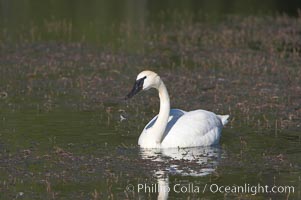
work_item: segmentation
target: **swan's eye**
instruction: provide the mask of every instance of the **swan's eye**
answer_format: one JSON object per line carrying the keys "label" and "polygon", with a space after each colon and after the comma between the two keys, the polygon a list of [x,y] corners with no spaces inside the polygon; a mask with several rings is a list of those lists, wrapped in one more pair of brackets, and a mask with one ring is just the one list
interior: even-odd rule
{"label": "swan's eye", "polygon": [[128,99],[132,97],[136,94],[143,89],[144,79],[145,81],[146,77],[145,75],[144,77],[139,79],[135,81],[132,91],[126,96],[126,99]]}

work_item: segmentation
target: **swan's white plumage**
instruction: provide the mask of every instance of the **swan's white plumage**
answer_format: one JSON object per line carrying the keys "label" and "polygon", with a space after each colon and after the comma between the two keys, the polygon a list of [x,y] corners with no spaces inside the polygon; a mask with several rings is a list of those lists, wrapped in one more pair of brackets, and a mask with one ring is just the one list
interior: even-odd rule
{"label": "swan's white plumage", "polygon": [[[176,109],[171,109],[169,118],[168,123],[161,141],[161,145],[156,145],[157,147],[164,148],[190,147],[203,146],[208,146],[213,145],[218,143],[221,135],[221,131],[223,127],[227,121],[228,115],[217,115],[211,112],[204,110],[197,110],[186,112],[182,110]],[[139,138],[138,143],[141,146],[145,148],[153,148],[151,139],[147,137],[152,137],[148,133],[148,129],[150,129],[157,119],[156,115],[145,127]]]}
{"label": "swan's white plumage", "polygon": [[158,90],[160,99],[160,113],[156,116],[146,125],[139,138],[138,143],[142,148],[179,148],[202,146],[208,146],[216,144],[219,142],[222,128],[227,122],[229,115],[217,115],[212,112],[204,110],[196,110],[188,112],[177,109],[170,109],[169,98],[167,90],[163,82],[156,73],[149,71],[142,71],[137,77],[137,81],[143,77],[146,77],[143,86],[143,90],[146,90],[150,88],[155,88]]}

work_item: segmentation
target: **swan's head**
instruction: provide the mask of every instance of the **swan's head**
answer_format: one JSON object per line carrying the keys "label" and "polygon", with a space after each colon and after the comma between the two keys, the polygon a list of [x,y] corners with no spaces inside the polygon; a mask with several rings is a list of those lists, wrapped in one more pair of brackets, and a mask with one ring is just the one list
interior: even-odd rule
{"label": "swan's head", "polygon": [[158,88],[160,84],[161,80],[159,76],[154,72],[150,71],[141,71],[143,72],[139,73],[134,84],[133,88],[130,93],[126,96],[126,99],[128,99],[132,97],[140,91],[143,90],[147,90],[151,88]]}

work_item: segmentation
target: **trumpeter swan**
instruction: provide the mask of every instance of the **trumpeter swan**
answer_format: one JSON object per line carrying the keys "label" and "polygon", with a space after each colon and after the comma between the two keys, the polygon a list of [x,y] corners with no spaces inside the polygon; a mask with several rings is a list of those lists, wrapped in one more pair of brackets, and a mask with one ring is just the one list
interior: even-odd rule
{"label": "trumpeter swan", "polygon": [[127,100],[142,90],[147,90],[151,88],[157,89],[160,97],[160,107],[159,114],[152,119],[145,127],[140,136],[138,142],[139,146],[143,148],[180,148],[202,146],[210,146],[218,143],[221,135],[221,131],[223,127],[227,122],[229,115],[217,115],[212,112],[204,110],[196,110],[188,112],[178,109],[170,109],[170,99],[166,88],[162,80],[155,72],[149,71],[142,71],[138,75],[133,88],[130,93],[126,97]]}

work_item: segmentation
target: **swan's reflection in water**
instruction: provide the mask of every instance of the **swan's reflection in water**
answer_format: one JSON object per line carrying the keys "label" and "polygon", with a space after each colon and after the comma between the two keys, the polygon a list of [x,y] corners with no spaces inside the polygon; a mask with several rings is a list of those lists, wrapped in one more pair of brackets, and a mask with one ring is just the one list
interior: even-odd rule
{"label": "swan's reflection in water", "polygon": [[213,173],[218,165],[220,160],[222,156],[222,149],[218,146],[213,146],[209,147],[200,147],[180,149],[175,148],[165,149],[141,149],[140,152],[141,157],[148,160],[162,162],[164,163],[163,167],[158,167],[154,172],[155,177],[157,178],[158,186],[158,199],[163,200],[167,199],[171,188],[169,185],[169,174],[175,174],[185,176],[192,176],[196,177],[205,176]]}

